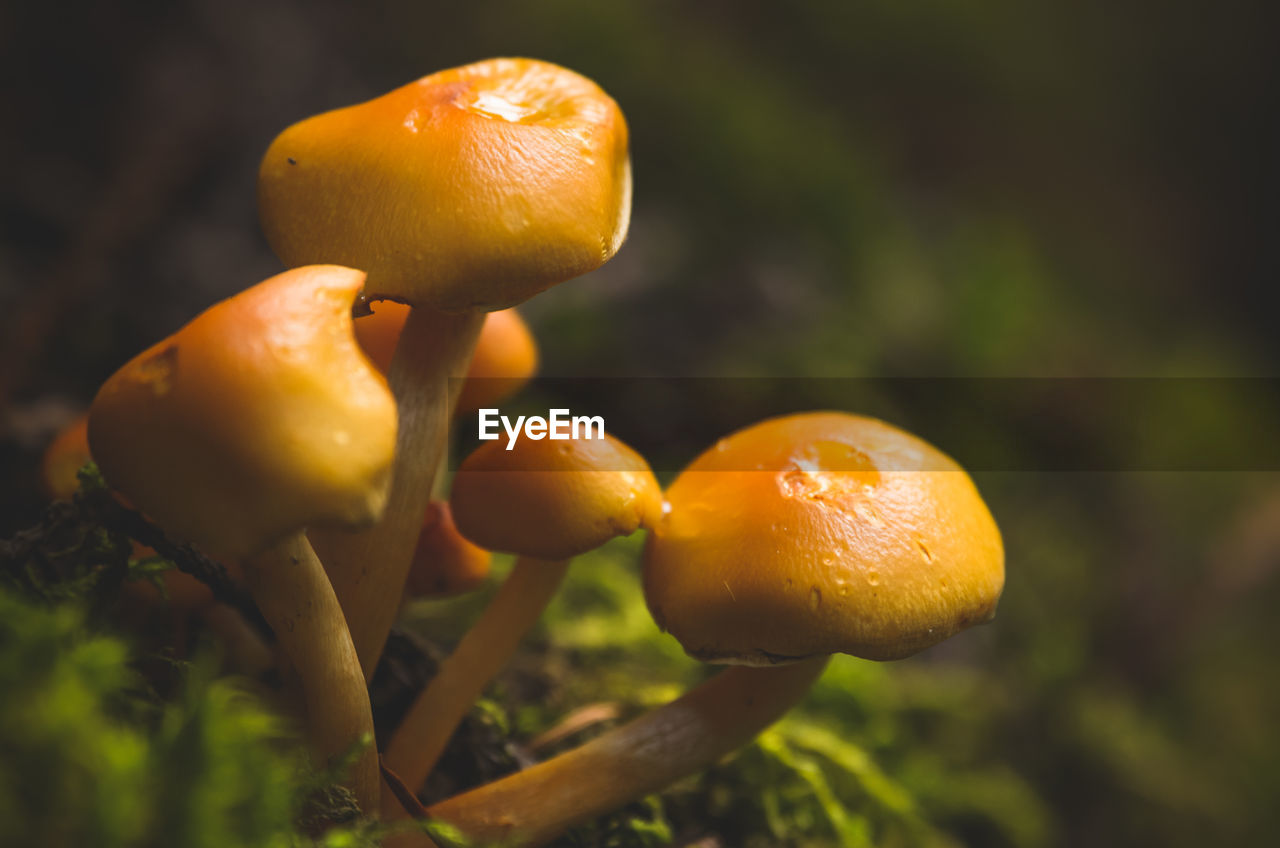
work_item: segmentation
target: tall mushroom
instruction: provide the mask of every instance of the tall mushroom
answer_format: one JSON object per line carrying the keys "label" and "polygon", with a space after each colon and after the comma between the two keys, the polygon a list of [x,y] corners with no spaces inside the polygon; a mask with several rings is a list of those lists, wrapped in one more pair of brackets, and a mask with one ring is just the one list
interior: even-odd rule
{"label": "tall mushroom", "polygon": [[697,459],[669,486],[665,516],[648,538],[644,557],[646,598],[657,620],[695,657],[735,665],[674,702],[541,764],[430,807],[429,815],[454,825],[470,838],[516,846],[542,845],[572,825],[591,819],[708,766],[755,735],[801,699],[833,651],[879,660],[906,657],[992,616],[1003,586],[1003,549],[998,529],[966,472],[936,448],[881,421],[840,413],[812,413],[769,420],[729,436]]}
{"label": "tall mushroom", "polygon": [[[132,359],[102,386],[91,408],[88,432],[91,449],[107,480],[175,538],[242,564],[247,585],[298,674],[313,748],[323,760],[345,753],[373,733],[366,685],[336,597],[302,530],[317,523],[364,525],[376,519],[385,504],[397,426],[395,404],[385,382],[359,350],[351,326],[351,307],[365,280],[362,272],[335,266],[304,267],[275,276],[207,310],[175,334]],[[379,804],[376,759],[371,749],[358,761],[349,783],[363,810],[375,816]]]}
{"label": "tall mushroom", "polygon": [[401,427],[390,499],[382,520],[367,532],[324,539],[325,556],[367,675],[372,673],[399,604],[399,596],[446,435],[447,423],[485,312],[512,306],[555,284],[597,268],[618,250],[626,234],[631,204],[627,128],[617,104],[592,82],[559,66],[528,59],[494,59],[432,74],[368,102],[318,115],[287,128],[270,146],[259,169],[259,209],[268,240],[286,265],[331,261],[368,271],[368,299],[394,299],[412,306],[390,370],[389,381],[400,407]]}
{"label": "tall mushroom", "polygon": [[[500,442],[485,443],[463,462],[454,478],[451,499],[455,520],[463,535],[487,549],[518,554],[517,562],[496,596],[421,693],[386,747],[384,762],[413,791],[422,785],[460,720],[488,681],[498,673],[545,608],[565,574],[569,559],[657,521],[661,511],[661,490],[643,457],[606,433],[603,438],[558,441],[521,438],[510,451]],[[388,797],[388,812],[395,812]]]}

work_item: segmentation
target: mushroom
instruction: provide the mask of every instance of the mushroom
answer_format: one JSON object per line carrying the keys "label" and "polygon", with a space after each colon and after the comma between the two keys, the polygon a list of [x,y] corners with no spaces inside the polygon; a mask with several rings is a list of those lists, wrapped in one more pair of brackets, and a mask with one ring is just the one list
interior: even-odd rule
{"label": "mushroom", "polygon": [[411,598],[444,598],[470,591],[484,582],[490,571],[491,553],[468,540],[457,530],[448,501],[434,501],[428,506],[405,587],[405,595]]}
{"label": "mushroom", "polygon": [[[359,350],[351,326],[350,309],[365,280],[362,272],[335,266],[303,267],[275,276],[207,310],[172,336],[132,359],[102,386],[90,410],[88,441],[106,479],[174,537],[242,564],[247,585],[297,673],[313,748],[322,759],[343,755],[373,734],[370,707],[363,674],[333,591],[302,530],[320,521],[356,525],[373,522],[385,504],[396,431],[396,407],[385,382]],[[377,760],[370,749],[357,762],[349,784],[362,809],[373,815],[378,809]]]}
{"label": "mushroom", "polygon": [[[487,313],[452,416],[457,420],[484,407],[491,407],[522,388],[538,369],[538,349],[532,334],[515,308]],[[409,312],[409,306],[391,301],[382,301],[373,305],[368,315],[358,317],[355,325],[357,339],[380,371],[387,373]],[[448,447],[440,453],[436,486],[448,461]]]}
{"label": "mushroom", "polygon": [[488,313],[458,399],[455,415],[459,417],[496,404],[520,390],[537,371],[539,356],[537,344],[529,328],[514,308]]}
{"label": "mushroom", "polygon": [[268,241],[287,266],[331,261],[368,271],[367,298],[401,300],[412,307],[388,374],[402,421],[389,505],[379,524],[363,533],[326,537],[322,547],[366,673],[371,676],[395,615],[418,529],[445,443],[447,424],[485,312],[513,306],[552,285],[595,269],[615,253],[625,237],[631,208],[627,126],[616,103],[591,81],[555,65],[528,59],[494,59],[432,74],[368,102],[314,116],[287,129],[268,147],[259,171],[259,209]]}
{"label": "mushroom", "polygon": [[955,462],[929,444],[882,421],[840,413],[819,412],[772,419],[736,433],[699,457],[666,491],[670,511],[652,535],[645,554],[645,597],[659,626],[676,637],[689,655],[709,662],[766,665],[840,652],[878,661],[907,657],[993,616],[1003,585],[1003,548],[998,528],[969,477]]}
{"label": "mushroom", "polygon": [[[422,691],[387,746],[383,762],[413,791],[422,785],[455,728],[486,683],[497,674],[553,596],[566,571],[569,559],[657,521],[661,512],[661,491],[646,461],[628,446],[606,434],[603,438],[556,441],[522,438],[509,450],[500,442],[485,443],[463,462],[454,478],[451,499],[455,520],[464,535],[487,549],[517,554],[517,561],[496,596]],[[399,812],[388,796],[387,814]]]}
{"label": "mushroom", "polygon": [[881,421],[840,413],[818,412],[769,420],[734,434],[700,456],[667,489],[667,512],[647,540],[644,558],[646,600],[660,625],[677,637],[688,653],[711,661],[736,664],[679,699],[550,760],[428,808],[428,815],[454,825],[470,839],[522,846],[541,845],[573,825],[591,819],[708,766],[757,734],[803,697],[833,651],[880,660],[906,657],[992,616],[1003,586],[1003,548],[997,527],[967,474],[936,448]]}
{"label": "mushroom", "polygon": [[78,416],[59,432],[47,447],[42,458],[41,471],[41,481],[47,494],[57,500],[70,500],[79,488],[78,472],[90,459],[87,435],[88,414]]}
{"label": "mushroom", "polygon": [[[489,407],[517,392],[537,371],[539,357],[537,344],[529,328],[515,308],[487,313],[455,408],[455,417],[474,412],[480,408]],[[356,336],[362,347],[381,372],[387,373],[409,310],[406,305],[390,301],[382,301],[372,305],[369,315],[358,317],[355,323]]]}

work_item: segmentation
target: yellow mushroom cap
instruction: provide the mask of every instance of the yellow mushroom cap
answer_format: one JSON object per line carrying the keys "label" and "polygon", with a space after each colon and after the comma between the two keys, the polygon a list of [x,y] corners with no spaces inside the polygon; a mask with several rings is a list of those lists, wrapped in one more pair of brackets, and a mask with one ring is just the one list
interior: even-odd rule
{"label": "yellow mushroom cap", "polygon": [[46,491],[55,499],[70,499],[79,488],[78,471],[91,459],[87,437],[88,414],[82,414],[65,427],[47,447],[42,460],[41,477]]}
{"label": "yellow mushroom cap", "polygon": [[467,592],[483,583],[489,573],[492,558],[490,552],[474,544],[461,535],[457,528],[448,501],[432,501],[426,512],[405,587],[406,595],[413,597],[440,598]]}
{"label": "yellow mushroom cap", "polygon": [[697,459],[672,483],[666,494],[668,511],[646,541],[643,582],[649,607],[659,625],[677,638],[690,655],[709,661],[760,665],[838,652],[879,660],[907,657],[993,615],[1003,587],[1005,556],[998,528],[968,475],[952,460],[922,440],[878,420],[841,413],[817,412],[768,420],[729,436]]}
{"label": "yellow mushroom cap", "polygon": [[367,102],[325,113],[294,124],[275,139],[260,164],[259,209],[266,235],[277,255],[290,266],[326,261],[367,270],[370,292],[448,311],[476,308],[491,310],[512,306],[553,285],[596,268],[612,256],[624,240],[630,215],[630,171],[626,123],[616,103],[592,81],[559,66],[529,59],[492,59],[432,74]]}
{"label": "yellow mushroom cap", "polygon": [[[537,371],[539,357],[537,344],[529,328],[513,307],[488,313],[485,317],[456,408],[455,418],[472,413],[481,408],[493,406],[518,391]],[[408,305],[389,301],[380,301],[373,304],[371,313],[356,319],[355,330],[358,341],[379,370],[387,374],[409,311]]]}
{"label": "yellow mushroom cap", "polygon": [[313,266],[281,273],[209,309],[173,335],[131,360],[102,386],[90,410],[89,443],[106,480],[156,521],[175,539],[192,542],[209,552],[235,557],[252,554],[313,523],[363,524],[374,520],[385,504],[396,435],[396,407],[386,383],[356,345],[349,312],[365,278],[362,272],[335,266]]}
{"label": "yellow mushroom cap", "polygon": [[464,460],[454,478],[450,497],[454,518],[462,534],[483,548],[545,559],[564,559],[592,550],[615,536],[627,536],[642,526],[651,527],[661,514],[661,491],[645,459],[622,442],[605,433],[604,438],[561,440],[520,438],[508,452],[505,440],[485,443]]}

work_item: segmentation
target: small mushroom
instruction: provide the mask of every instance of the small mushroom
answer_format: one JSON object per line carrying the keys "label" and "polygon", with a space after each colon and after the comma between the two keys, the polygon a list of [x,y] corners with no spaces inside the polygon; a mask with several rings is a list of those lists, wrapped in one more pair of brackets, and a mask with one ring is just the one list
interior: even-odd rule
{"label": "small mushroom", "polygon": [[878,659],[906,657],[992,616],[1003,586],[1004,558],[999,531],[967,474],[936,448],[881,421],[840,413],[809,413],[770,420],[733,434],[699,457],[669,486],[665,516],[648,538],[644,557],[646,597],[655,617],[693,656],[736,665],[667,705],[543,763],[428,808],[428,815],[454,825],[470,839],[520,846],[542,845],[576,823],[587,821],[704,768],[748,741],[803,697],[833,651]]}
{"label": "small mushroom", "polygon": [[[537,372],[539,356],[537,344],[529,328],[515,308],[487,313],[457,403],[454,417],[460,417],[484,407],[490,407],[517,392]],[[370,314],[357,318],[355,325],[357,339],[380,371],[387,372],[409,311],[408,306],[390,301],[381,301],[372,305]]]}
{"label": "small mushroom", "polygon": [[405,595],[410,598],[443,598],[471,591],[484,582],[490,571],[491,553],[464,538],[457,529],[448,501],[434,501],[428,506],[405,588]]}
{"label": "small mushroom", "polygon": [[537,371],[539,360],[537,344],[529,328],[514,308],[489,313],[487,317],[457,402],[456,417],[473,413],[479,409],[493,406],[520,390]]}
{"label": "small mushroom", "polygon": [[314,116],[287,129],[268,147],[259,171],[259,210],[268,242],[287,265],[333,262],[366,270],[368,299],[394,299],[412,306],[388,373],[402,421],[390,499],[382,520],[367,532],[326,537],[322,547],[366,673],[372,674],[397,610],[418,529],[445,446],[447,425],[485,313],[515,305],[551,286],[599,267],[618,250],[628,229],[631,187],[627,128],[617,104],[590,80],[556,65],[529,59],[494,59],[432,74],[368,102]]}
{"label": "small mushroom", "polygon": [[[350,309],[365,280],[361,272],[335,266],[316,266],[285,272],[210,308],[172,336],[132,359],[103,385],[93,403],[88,428],[89,444],[108,482],[164,528],[170,536],[242,564],[247,585],[297,673],[313,747],[322,760],[344,754],[372,732],[370,706],[362,672],[334,592],[302,531],[315,523],[369,524],[385,505],[396,430],[396,408],[386,383],[360,351],[352,331]],[[378,809],[377,759],[370,749],[356,764],[350,785],[363,810],[373,815]]]}
{"label": "small mushroom", "polygon": [[88,414],[78,416],[58,433],[43,454],[41,468],[41,481],[47,494],[57,500],[70,500],[79,488],[78,472],[90,459],[87,435]]}
{"label": "small mushroom", "polygon": [[[521,438],[510,451],[500,442],[488,442],[465,459],[454,478],[450,502],[461,533],[487,549],[517,554],[519,558],[497,595],[422,691],[387,746],[383,762],[412,790],[422,785],[461,718],[485,686],[503,667],[526,632],[532,627],[559,586],[571,557],[590,551],[614,537],[627,535],[658,520],[661,510],[661,491],[646,461],[628,446],[606,434],[604,438],[556,441]],[[398,812],[388,797],[387,815]]]}

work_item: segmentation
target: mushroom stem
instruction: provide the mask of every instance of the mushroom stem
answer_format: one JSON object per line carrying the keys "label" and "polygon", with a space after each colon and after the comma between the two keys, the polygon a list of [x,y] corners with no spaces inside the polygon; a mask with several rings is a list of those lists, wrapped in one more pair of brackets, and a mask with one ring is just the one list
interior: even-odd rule
{"label": "mushroom stem", "polygon": [[750,740],[802,699],[826,665],[826,655],[783,666],[765,667],[733,667],[706,681],[677,700],[545,762],[429,807],[428,815],[457,827],[468,838],[484,844],[499,843],[507,847],[543,845],[573,826],[599,816],[705,768]]}
{"label": "mushroom stem", "polygon": [[484,312],[447,313],[424,307],[411,308],[387,377],[398,406],[399,422],[391,489],[385,510],[377,524],[360,531],[311,531],[346,617],[365,678],[371,679],[397,611],[439,462],[446,445],[448,424],[484,319]]}
{"label": "mushroom stem", "polygon": [[[422,691],[393,735],[384,754],[384,763],[409,787],[416,790],[423,784],[459,723],[487,683],[495,677],[511,657],[522,638],[530,630],[554,595],[567,570],[569,560],[549,561],[520,556],[502,586],[476,622],[465,634],[452,653],[441,663],[437,673]],[[404,811],[393,796],[384,799],[384,814],[389,818],[403,817]]]}
{"label": "mushroom stem", "polygon": [[246,583],[292,665],[301,688],[310,743],[322,761],[349,753],[357,742],[363,741],[368,745],[352,767],[347,783],[365,815],[376,816],[379,809],[379,772],[373,743],[373,722],[366,683],[336,597],[325,571],[303,534],[298,533],[258,554],[243,559]]}

